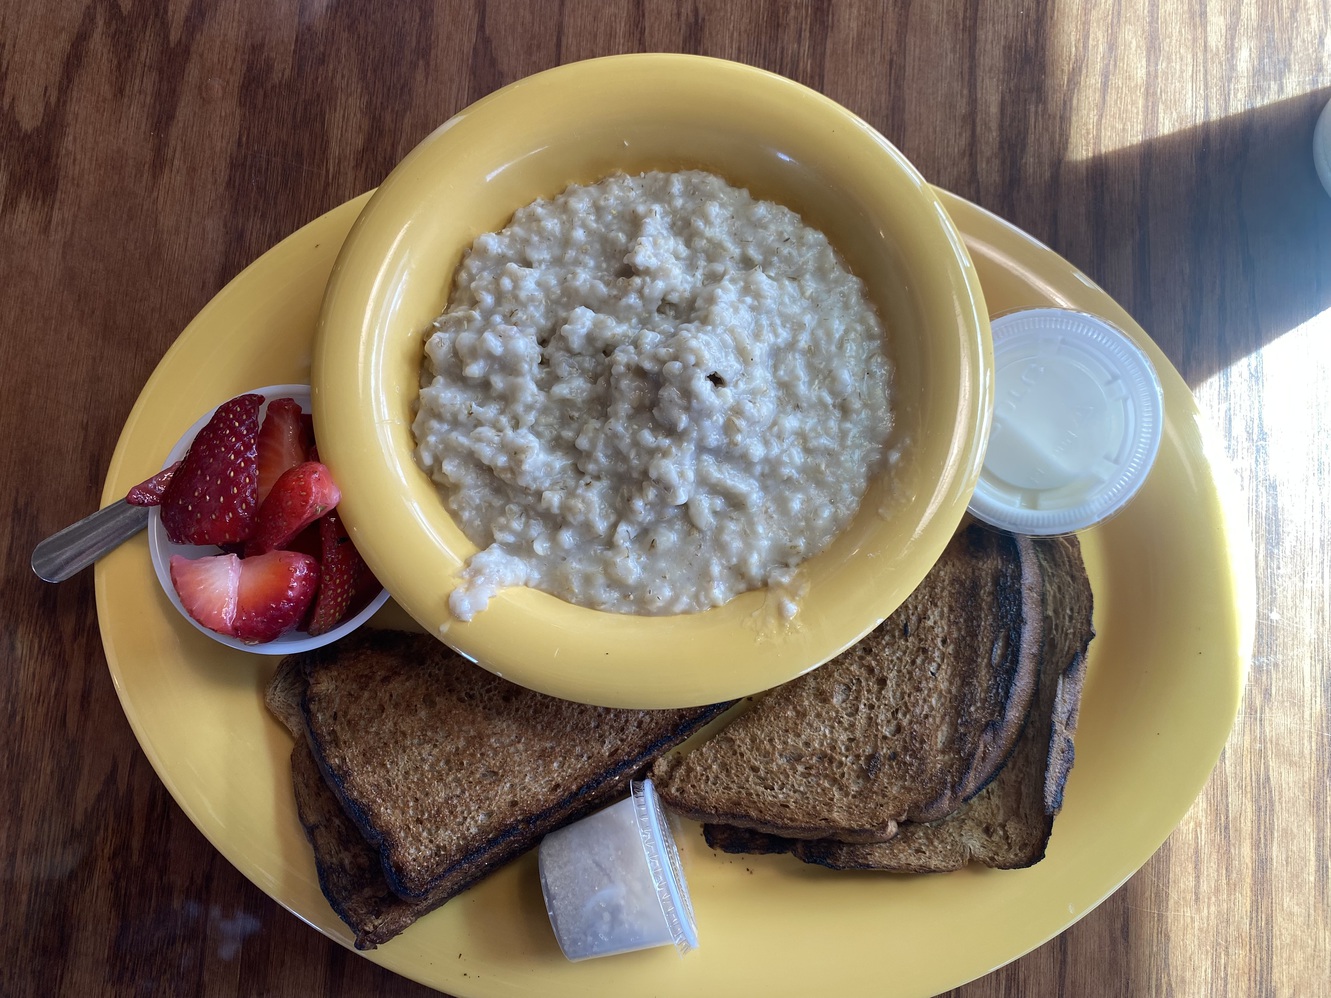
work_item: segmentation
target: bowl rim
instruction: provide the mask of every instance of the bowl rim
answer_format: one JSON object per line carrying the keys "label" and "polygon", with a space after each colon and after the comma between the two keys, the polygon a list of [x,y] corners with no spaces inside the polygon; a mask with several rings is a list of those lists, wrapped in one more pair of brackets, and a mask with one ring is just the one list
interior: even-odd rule
{"label": "bowl rim", "polygon": [[[323,454],[343,487],[344,518],[356,532],[363,556],[403,609],[423,627],[468,658],[513,681],[548,694],[610,706],[649,708],[681,706],[731,699],[774,686],[821,664],[856,642],[886,618],[925,575],[960,522],[979,474],[992,400],[992,351],[982,290],[962,240],[935,193],[901,153],[863,120],[822,94],[775,74],[736,62],[699,56],[653,54],[614,56],[568,64],[517,81],[481,99],[447,120],[407,154],[370,199],[343,244],[327,285],[312,358],[313,409]],[[447,513],[403,440],[410,439],[410,417],[396,401],[416,389],[389,367],[378,322],[395,307],[402,281],[426,279],[409,247],[421,194],[451,159],[475,168],[484,158],[475,148],[504,126],[505,117],[536,106],[556,115],[567,100],[593,91],[620,102],[641,95],[673,107],[708,93],[726,92],[725,107],[707,113],[738,117],[782,107],[782,129],[801,128],[800,142],[822,141],[856,159],[855,171],[902,196],[944,266],[931,279],[954,316],[961,378],[942,472],[927,494],[910,496],[912,515],[908,562],[890,552],[899,575],[890,577],[880,565],[870,581],[883,589],[864,593],[852,624],[838,608],[821,607],[778,634],[762,623],[764,590],[747,593],[712,611],[672,617],[631,616],[581,608],[532,589],[503,590],[468,624],[457,623],[447,612],[448,579],[464,561],[441,536]],[[435,574],[423,579],[420,563]]]}

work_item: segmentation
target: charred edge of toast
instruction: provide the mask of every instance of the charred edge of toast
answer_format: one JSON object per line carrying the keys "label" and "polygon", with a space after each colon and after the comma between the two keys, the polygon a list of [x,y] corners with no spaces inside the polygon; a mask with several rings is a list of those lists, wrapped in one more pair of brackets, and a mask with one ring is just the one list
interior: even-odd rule
{"label": "charred edge of toast", "polygon": [[[395,870],[391,862],[391,842],[375,828],[369,815],[350,798],[342,781],[327,764],[317,738],[306,722],[305,734],[322,776],[363,838],[379,853],[386,881],[393,893],[407,901],[427,901],[444,891],[451,896],[461,889],[453,887],[453,882],[475,864],[483,864],[487,870],[520,854],[543,834],[592,810],[652,759],[685,739],[696,730],[734,704],[735,700],[697,708],[697,713],[645,747],[643,751],[599,773],[592,780],[574,788],[557,802],[508,827],[428,880],[418,889],[413,889]],[[308,719],[307,701],[302,697],[302,714]]]}
{"label": "charred edge of toast", "polygon": [[995,532],[975,525],[967,528],[968,543],[976,546],[975,531],[982,531],[1014,551],[1015,570],[1003,570],[995,596],[999,619],[1004,622],[1004,645],[1001,658],[991,674],[986,692],[988,703],[1002,706],[998,717],[986,725],[964,774],[954,787],[907,816],[910,822],[928,823],[945,817],[978,794],[995,779],[1017,747],[1036,699],[1045,625],[1042,609],[1042,573],[1032,538]]}
{"label": "charred edge of toast", "polygon": [[796,843],[790,851],[798,860],[836,870],[875,870],[888,873],[939,873],[959,870],[973,862],[995,869],[1018,869],[1032,866],[1043,859],[1053,826],[1053,816],[1042,813],[1030,816],[1022,843],[1005,843],[987,833],[957,836],[940,848],[939,835],[947,836],[953,825],[964,825],[972,820],[964,806],[957,813],[935,822],[903,825],[900,835],[891,842],[855,848],[831,841]]}
{"label": "charred edge of toast", "polygon": [[1031,815],[1027,845],[1013,850],[1006,850],[979,836],[960,835],[942,849],[938,838],[969,819],[966,813],[970,805],[964,805],[957,812],[931,823],[902,823],[894,839],[879,843],[846,843],[831,839],[793,839],[743,828],[707,823],[703,825],[703,835],[708,846],[717,851],[734,854],[764,855],[785,853],[805,863],[839,871],[858,870],[888,873],[939,873],[956,871],[975,861],[996,869],[1017,869],[1031,866],[1043,859],[1053,826],[1053,814]]}
{"label": "charred edge of toast", "polygon": [[1062,618],[1053,622],[1055,633],[1068,642],[1051,650],[1058,658],[1045,779],[1043,800],[1046,813],[1052,817],[1061,810],[1064,791],[1075,757],[1073,740],[1078,723],[1089,647],[1094,638],[1094,594],[1089,585],[1079,543],[1075,536],[1050,540],[1037,548],[1043,565],[1061,579],[1078,579],[1085,584],[1076,587],[1067,598],[1057,601],[1051,608],[1051,614]]}
{"label": "charred edge of toast", "polygon": [[290,756],[291,775],[298,821],[311,847],[320,890],[336,915],[355,932],[354,946],[360,950],[371,949],[401,932],[429,909],[392,895],[378,868],[378,854],[365,842],[322,776],[306,737],[300,702],[306,685],[304,673],[297,656],[283,657],[265,692],[265,704],[296,739]]}
{"label": "charred edge of toast", "polygon": [[336,915],[355,932],[355,948],[362,950],[371,949],[395,936],[428,910],[424,905],[405,901],[391,893],[378,868],[378,855],[360,835],[323,779],[307,743],[302,739],[292,748],[291,763],[298,818],[313,850],[316,873],[321,891]]}
{"label": "charred edge of toast", "polygon": [[1044,793],[1045,812],[1052,816],[1061,812],[1065,787],[1075,760],[1075,748],[1073,740],[1079,716],[1080,703],[1085,674],[1086,655],[1084,651],[1077,654],[1067,670],[1059,676]]}
{"label": "charred edge of toast", "polygon": [[[708,846],[717,852],[758,856],[787,853],[801,861],[832,870],[874,870],[881,873],[950,873],[965,866],[964,858],[959,861],[946,858],[941,862],[934,856],[912,862],[908,851],[888,870],[874,864],[865,855],[865,849],[844,849],[849,844],[825,838],[799,840],[723,825],[703,824],[703,837]],[[902,836],[907,836],[922,826],[907,822],[901,825]],[[869,845],[885,845],[878,842]]]}
{"label": "charred edge of toast", "polygon": [[727,853],[757,855],[786,853],[790,852],[798,840],[726,824],[707,822],[702,825],[703,836],[708,847],[714,850]]}
{"label": "charred edge of toast", "polygon": [[1018,604],[1013,613],[1005,609],[1004,616],[1020,621],[1013,635],[1018,643],[1015,651],[1010,649],[1003,667],[994,678],[990,694],[1005,704],[1004,716],[986,729],[979,755],[959,796],[960,801],[970,800],[987,785],[1011,758],[1034,708],[1040,683],[1041,650],[1046,639],[1046,623],[1042,605],[1043,575],[1032,538],[1015,537],[1020,569],[1016,585],[1001,592],[999,599]]}

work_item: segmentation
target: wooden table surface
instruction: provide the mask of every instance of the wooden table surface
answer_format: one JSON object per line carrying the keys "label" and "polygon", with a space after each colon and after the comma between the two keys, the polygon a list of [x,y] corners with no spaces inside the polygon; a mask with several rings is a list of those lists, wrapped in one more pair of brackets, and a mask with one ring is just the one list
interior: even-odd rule
{"label": "wooden table surface", "polygon": [[780,72],[843,102],[894,141],[930,180],[994,211],[1053,247],[1116,297],[1165,350],[1219,430],[1245,494],[1257,552],[1258,623],[1254,658],[1240,715],[1217,769],[1181,826],[1136,876],[1067,933],[953,995],[1323,995],[1331,993],[1328,599],[1331,550],[1325,540],[1331,433],[1321,387],[1331,382],[1331,203],[1311,164],[1312,126],[1331,95],[1331,15],[1324,0],[1082,4],[1027,0],[957,3],[682,0],[398,3],[0,0],[0,265],[4,590],[0,929],[12,952],[0,965],[3,995],[420,995],[428,992],[331,943],[271,901],[215,852],[172,801],[137,745],[112,687],[97,629],[91,571],[57,586],[35,580],[27,561],[38,539],[95,508],[119,430],[147,377],[184,325],[240,268],[297,227],[377,183],[414,144],[457,109],[514,79],[558,64],[621,51],[682,51],[726,57]]}

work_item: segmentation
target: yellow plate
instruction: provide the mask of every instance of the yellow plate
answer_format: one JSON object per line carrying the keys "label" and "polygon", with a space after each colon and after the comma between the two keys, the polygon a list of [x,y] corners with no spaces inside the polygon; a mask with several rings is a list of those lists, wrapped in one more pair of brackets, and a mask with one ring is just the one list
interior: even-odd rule
{"label": "yellow plate", "polygon": [[[1167,424],[1158,462],[1137,500],[1118,518],[1082,536],[1096,598],[1096,627],[1077,742],[1077,759],[1046,861],[1026,871],[971,870],[929,877],[835,873],[784,858],[713,855],[690,825],[680,841],[699,922],[701,948],[684,959],[665,949],[570,965],[560,955],[543,910],[533,856],[521,858],[367,957],[408,977],[460,996],[627,994],[762,995],[928,996],[983,974],[1047,940],[1087,912],[1139,868],[1181,819],[1216,762],[1234,718],[1252,644],[1255,584],[1250,543],[1235,481],[1182,380],[1140,329],[1107,295],[1044,246],[965,201],[941,195],[965,236],[993,312],[1029,305],[1062,305],[1098,313],[1117,323],[1148,350],[1165,383]],[[150,762],[188,816],[231,862],[274,899],[334,939],[349,945],[352,937],[323,900],[289,789],[289,737],[262,707],[261,692],[275,662],[225,648],[197,632],[174,611],[153,578],[146,540],[140,536],[97,564],[96,595],[107,660],[126,714]],[[364,200],[359,198],[318,219],[267,253],[223,290],[190,324],[153,374],[127,421],[109,470],[104,500],[109,502],[159,467],[162,455],[202,410],[252,385],[305,380],[322,289],[338,248]]]}

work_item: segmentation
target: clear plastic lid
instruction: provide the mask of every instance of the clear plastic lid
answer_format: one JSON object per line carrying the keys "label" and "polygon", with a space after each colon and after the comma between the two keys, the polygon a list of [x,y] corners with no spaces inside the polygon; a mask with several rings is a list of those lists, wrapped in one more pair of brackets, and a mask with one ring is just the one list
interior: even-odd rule
{"label": "clear plastic lid", "polygon": [[1098,316],[1057,308],[1035,308],[1011,312],[992,320],[995,381],[995,413],[981,475],[969,508],[972,515],[992,525],[1021,534],[1054,535],[1082,530],[1115,514],[1137,493],[1149,473],[1159,449],[1163,423],[1163,399],[1159,379],[1148,357],[1124,332]]}
{"label": "clear plastic lid", "polygon": [[647,779],[641,782],[633,781],[630,785],[639,829],[648,865],[661,907],[674,944],[682,955],[698,946],[696,922],[677,847],[651,780]]}

